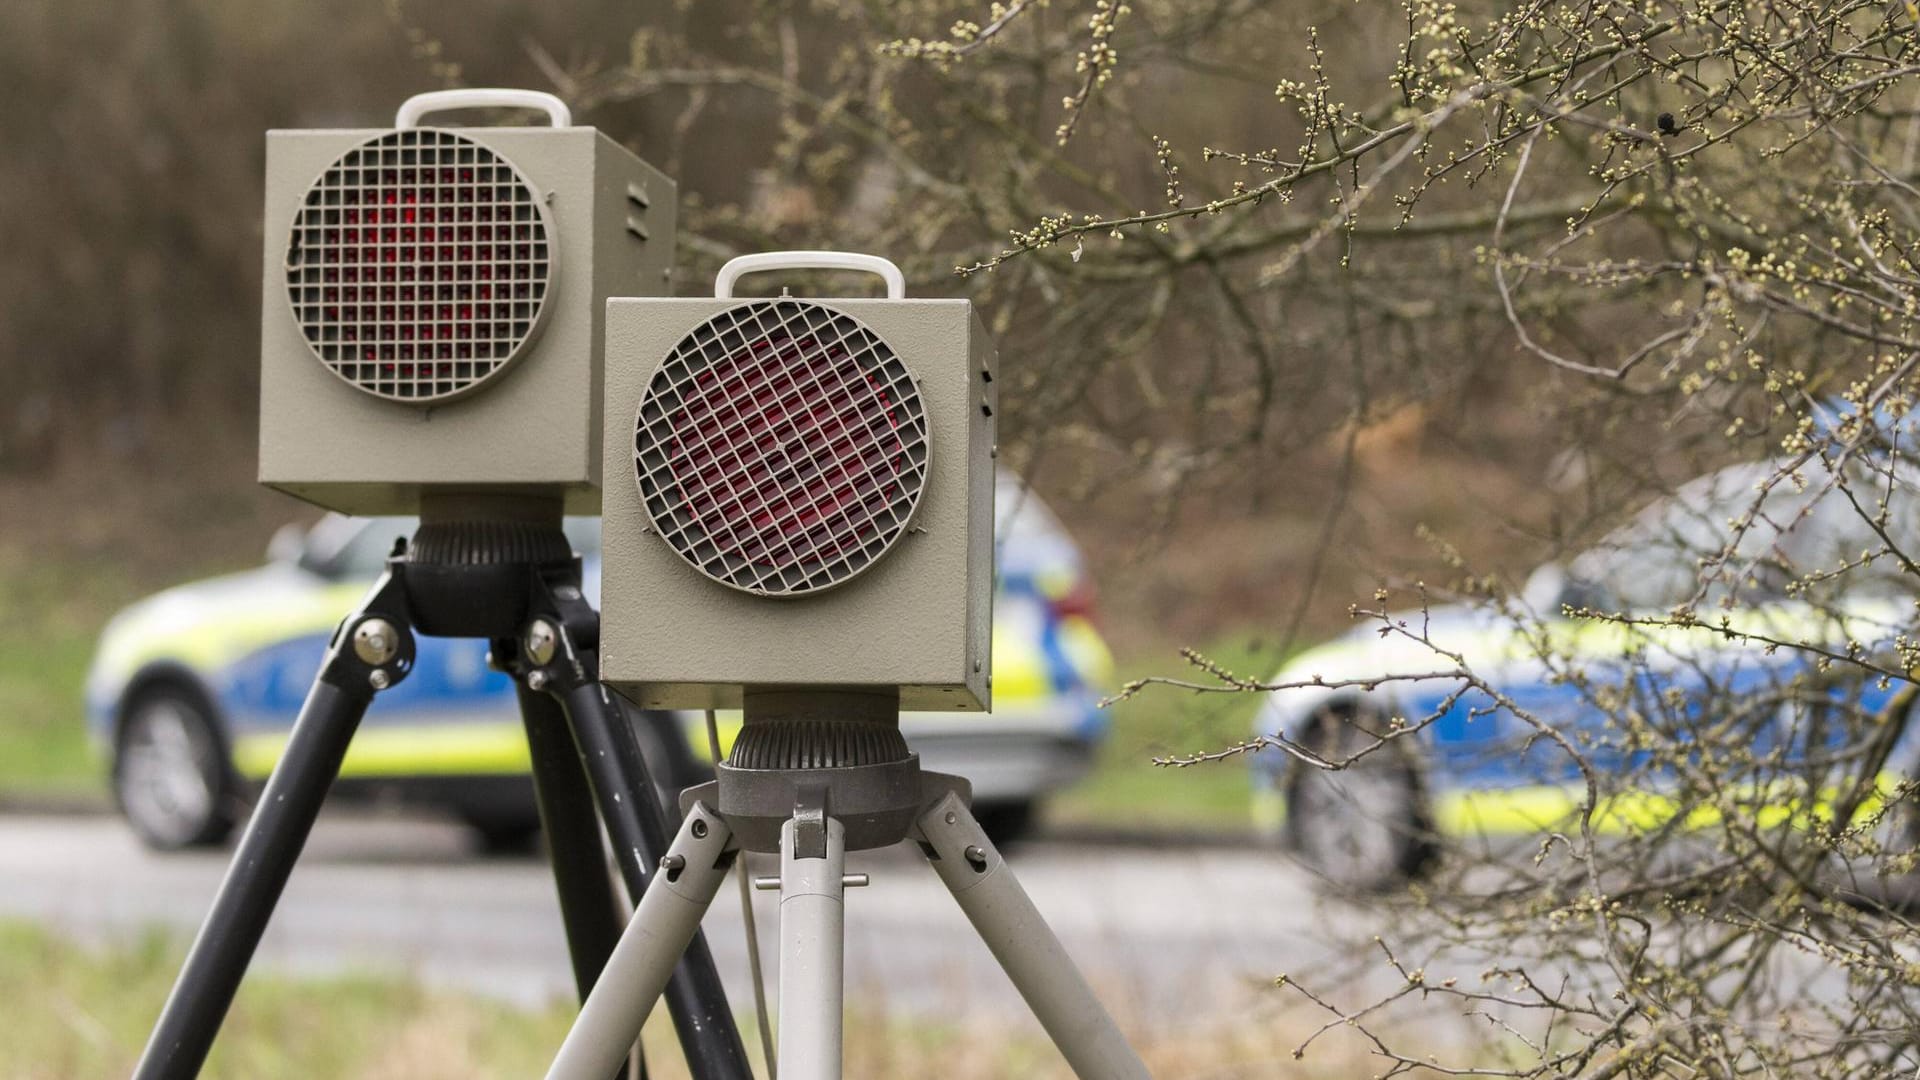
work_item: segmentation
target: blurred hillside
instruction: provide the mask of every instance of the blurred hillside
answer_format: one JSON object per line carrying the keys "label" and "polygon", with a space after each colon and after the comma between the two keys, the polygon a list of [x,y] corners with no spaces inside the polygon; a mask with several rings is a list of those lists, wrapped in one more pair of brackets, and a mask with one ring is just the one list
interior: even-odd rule
{"label": "blurred hillside", "polygon": [[[1531,371],[1524,393],[1500,363],[1510,348],[1484,312],[1415,314],[1422,267],[1406,267],[1408,296],[1374,296],[1342,322],[1315,314],[1341,292],[1336,258],[1272,304],[1286,332],[1249,346],[1279,353],[1284,370],[1262,393],[1261,435],[1224,450],[1208,441],[1250,386],[1215,382],[1213,353],[1239,334],[1201,277],[1185,277],[1158,301],[1172,313],[1150,329],[1118,325],[1145,301],[1115,284],[1110,307],[1072,305],[1098,291],[1038,276],[954,278],[955,254],[986,246],[1065,181],[1044,176],[1016,184],[1019,154],[1052,160],[1031,132],[1050,131],[1055,118],[985,98],[1019,82],[979,84],[979,103],[925,72],[875,64],[872,42],[942,8],[740,3],[449,3],[12,0],[1,45],[0,235],[9,240],[0,279],[0,563],[17,576],[35,559],[109,567],[130,591],[257,560],[274,528],[314,512],[253,484],[263,130],[273,127],[382,126],[405,95],[451,84],[553,87],[593,123],[679,176],[686,223],[678,290],[693,292],[726,254],[768,246],[874,247],[905,263],[919,292],[973,295],[994,322],[1013,381],[1004,441],[1096,558],[1110,631],[1130,654],[1242,631],[1273,640],[1336,629],[1389,565],[1402,577],[1443,566],[1415,529],[1427,524],[1479,564],[1520,571],[1592,518],[1616,512],[1618,497],[1554,498],[1546,481],[1580,485],[1582,459],[1563,458],[1572,389]],[[1146,205],[1165,182],[1142,147],[1149,122],[1230,140],[1262,131],[1271,88],[1261,49],[1297,46],[1286,34],[1238,45],[1243,73],[1194,72],[1177,95],[1135,94],[1136,112],[1095,115],[1058,171]],[[930,219],[913,185],[968,185],[995,192],[979,216]],[[1368,19],[1348,8],[1333,12],[1334,29],[1363,37]],[[891,124],[879,99],[908,119],[882,143],[863,117]],[[1587,432],[1588,454],[1607,454],[1605,432]],[[1376,309],[1403,329],[1375,333]]]}

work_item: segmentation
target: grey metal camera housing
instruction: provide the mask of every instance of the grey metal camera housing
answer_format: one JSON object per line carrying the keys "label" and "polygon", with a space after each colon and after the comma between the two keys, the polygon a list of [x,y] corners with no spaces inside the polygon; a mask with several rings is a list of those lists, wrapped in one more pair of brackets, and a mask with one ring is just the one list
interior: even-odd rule
{"label": "grey metal camera housing", "polygon": [[[667,294],[676,234],[676,193],[673,181],[591,127],[570,126],[564,106],[550,96],[517,91],[453,91],[411,99],[393,130],[283,130],[268,132],[263,263],[260,482],[337,512],[368,515],[415,513],[424,493],[564,494],[568,512],[593,513],[600,505],[602,321],[608,296]],[[370,291],[389,284],[368,280],[345,316],[293,282],[302,236],[318,238],[317,200],[346,178],[373,173],[377,153],[408,153],[422,137],[441,142],[446,156],[473,146],[490,171],[449,190],[491,192],[487,176],[517,177],[531,193],[544,242],[540,301],[509,323],[505,291],[495,309],[456,307],[466,323],[444,310],[436,340],[432,296],[419,300],[420,359],[376,355],[393,341],[364,339],[367,365],[323,360],[341,351],[324,335],[391,333],[392,319],[380,326],[355,322],[356,312],[393,300]],[[490,104],[532,104],[549,110],[553,127],[420,128],[414,125],[423,110]],[[479,376],[433,385],[434,370],[453,380],[452,348],[463,348],[473,325],[518,334],[512,353]],[[366,238],[327,249],[334,258],[379,257],[383,241],[371,235],[378,223],[362,222]],[[490,266],[458,245],[448,266]],[[392,383],[369,374],[356,385],[342,370],[387,371]],[[431,237],[414,244],[428,259],[436,255]],[[437,359],[424,353],[434,339],[450,354]],[[427,273],[427,263],[407,263],[404,273]],[[412,335],[416,323],[401,321],[400,333]],[[435,180],[419,181],[430,198]]]}
{"label": "grey metal camera housing", "polygon": [[[619,298],[608,301],[606,371],[601,674],[608,686],[646,708],[737,708],[745,688],[812,689],[898,686],[902,709],[978,711],[990,706],[995,410],[995,349],[968,301],[936,299],[736,300],[726,271],[714,299]],[[670,542],[642,490],[636,463],[646,423],[640,406],[668,357],[717,325],[728,325],[757,306],[826,311],[844,331],[847,316],[884,344],[910,378],[925,420],[924,482],[895,543],[827,586],[778,595],[717,581]],[[821,265],[870,267],[843,253],[778,253],[746,257],[747,269]]]}

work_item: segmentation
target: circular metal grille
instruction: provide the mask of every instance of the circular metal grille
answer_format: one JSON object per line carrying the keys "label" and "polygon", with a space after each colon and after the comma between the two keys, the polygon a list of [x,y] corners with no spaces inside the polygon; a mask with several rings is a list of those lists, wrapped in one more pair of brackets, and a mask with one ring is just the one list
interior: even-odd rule
{"label": "circular metal grille", "polygon": [[551,230],[544,205],[514,167],[482,145],[454,132],[430,128],[393,131],[358,146],[334,163],[309,190],[293,224],[287,260],[288,289],[297,321],[315,354],[333,372],[361,390],[384,398],[417,403],[446,400],[472,391],[518,358],[539,328],[552,278]]}
{"label": "circular metal grille", "polygon": [[829,589],[876,563],[907,529],[927,478],[928,430],[918,388],[892,348],[856,319],[813,303],[782,300],[741,304],[701,324],[676,346],[653,377],[641,400],[633,445],[638,486],[657,534],[677,553],[713,580],[759,595],[792,596]]}

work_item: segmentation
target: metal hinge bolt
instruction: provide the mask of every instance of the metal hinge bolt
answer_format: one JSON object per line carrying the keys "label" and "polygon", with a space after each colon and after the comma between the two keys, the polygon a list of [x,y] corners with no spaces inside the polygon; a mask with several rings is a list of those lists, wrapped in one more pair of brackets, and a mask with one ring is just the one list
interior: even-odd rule
{"label": "metal hinge bolt", "polygon": [[398,651],[399,641],[398,631],[391,623],[379,618],[370,618],[362,621],[354,629],[352,642],[355,655],[365,663],[376,666],[383,665],[394,658]]}
{"label": "metal hinge bolt", "polygon": [[523,643],[529,658],[534,664],[544,666],[552,660],[557,652],[558,638],[558,631],[551,623],[543,619],[535,619],[527,630]]}

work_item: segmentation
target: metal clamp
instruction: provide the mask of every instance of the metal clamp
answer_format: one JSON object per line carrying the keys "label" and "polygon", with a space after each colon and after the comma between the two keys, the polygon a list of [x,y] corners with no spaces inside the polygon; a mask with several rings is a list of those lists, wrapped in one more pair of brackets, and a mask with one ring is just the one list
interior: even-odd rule
{"label": "metal clamp", "polygon": [[570,110],[564,102],[550,93],[530,90],[502,88],[462,88],[421,93],[406,99],[396,112],[395,127],[402,130],[418,127],[420,118],[429,113],[455,109],[493,107],[527,108],[546,112],[554,127],[572,127]]}
{"label": "metal clamp", "polygon": [[733,299],[733,285],[741,275],[755,272],[786,269],[830,269],[868,272],[883,278],[886,283],[888,300],[905,299],[906,289],[904,275],[898,266],[885,258],[872,255],[847,252],[802,250],[759,253],[735,257],[724,264],[716,276],[714,296],[718,299]]}

